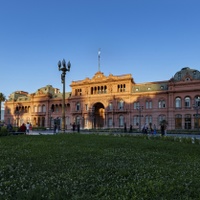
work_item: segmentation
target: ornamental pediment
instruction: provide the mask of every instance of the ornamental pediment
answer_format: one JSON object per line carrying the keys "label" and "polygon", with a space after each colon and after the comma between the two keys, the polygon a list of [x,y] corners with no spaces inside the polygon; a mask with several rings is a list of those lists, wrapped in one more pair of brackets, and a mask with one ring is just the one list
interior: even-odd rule
{"label": "ornamental pediment", "polygon": [[106,79],[106,76],[104,75],[105,74],[99,71],[96,73],[95,73],[94,77],[93,75],[92,81],[95,81],[99,79]]}

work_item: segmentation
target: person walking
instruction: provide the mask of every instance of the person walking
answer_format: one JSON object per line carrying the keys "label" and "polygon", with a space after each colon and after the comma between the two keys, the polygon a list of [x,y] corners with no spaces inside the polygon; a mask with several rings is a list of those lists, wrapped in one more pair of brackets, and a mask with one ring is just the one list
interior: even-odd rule
{"label": "person walking", "polygon": [[126,122],[125,124],[124,122],[124,132],[127,132]]}
{"label": "person walking", "polygon": [[161,124],[161,135],[164,136],[165,134],[165,128],[164,124]]}
{"label": "person walking", "polygon": [[157,131],[156,130],[156,126],[155,123],[153,127],[154,131],[153,129],[153,134],[156,135]]}
{"label": "person walking", "polygon": [[80,130],[80,124],[78,122],[77,127],[77,131],[79,134]]}
{"label": "person walking", "polygon": [[130,125],[130,127],[129,132],[132,133],[132,125]]}
{"label": "person walking", "polygon": [[28,121],[26,124],[26,133],[28,136],[30,128],[30,123]]}
{"label": "person walking", "polygon": [[142,131],[144,134],[148,134],[148,126],[145,122],[145,126],[144,124]]}
{"label": "person walking", "polygon": [[76,127],[75,122],[74,122],[72,126],[72,129],[74,133]]}
{"label": "person walking", "polygon": [[31,122],[30,124],[30,128],[29,126],[30,134],[32,131],[32,127],[33,129]]}
{"label": "person walking", "polygon": [[23,123],[18,130],[18,132],[24,132],[22,133],[26,134],[26,125]]}
{"label": "person walking", "polygon": [[56,122],[55,124],[54,122],[54,134],[56,134],[57,126]]}

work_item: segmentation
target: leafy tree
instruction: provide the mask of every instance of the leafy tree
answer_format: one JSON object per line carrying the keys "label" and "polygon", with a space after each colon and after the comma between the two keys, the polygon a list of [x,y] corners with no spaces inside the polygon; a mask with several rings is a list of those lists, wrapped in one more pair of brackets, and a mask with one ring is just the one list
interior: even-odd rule
{"label": "leafy tree", "polygon": [[0,122],[1,120],[1,107],[2,101],[3,103],[6,99],[5,95],[2,93],[0,93]]}

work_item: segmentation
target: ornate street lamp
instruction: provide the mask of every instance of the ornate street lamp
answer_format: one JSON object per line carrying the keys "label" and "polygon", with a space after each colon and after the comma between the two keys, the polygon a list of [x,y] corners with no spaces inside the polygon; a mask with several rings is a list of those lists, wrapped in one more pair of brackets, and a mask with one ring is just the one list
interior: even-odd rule
{"label": "ornate street lamp", "polygon": [[136,109],[137,109],[139,113],[138,118],[139,116],[139,129],[141,132],[141,117],[144,117],[141,115],[142,109],[143,111],[143,106],[137,106]]}
{"label": "ornate street lamp", "polygon": [[65,132],[65,76],[67,71],[70,71],[71,64],[72,63],[68,62],[66,67],[66,63],[64,59],[63,58],[62,64],[60,60],[58,63],[58,67],[59,71],[62,71],[61,77],[61,81],[63,85],[63,91],[62,106],[62,131]]}

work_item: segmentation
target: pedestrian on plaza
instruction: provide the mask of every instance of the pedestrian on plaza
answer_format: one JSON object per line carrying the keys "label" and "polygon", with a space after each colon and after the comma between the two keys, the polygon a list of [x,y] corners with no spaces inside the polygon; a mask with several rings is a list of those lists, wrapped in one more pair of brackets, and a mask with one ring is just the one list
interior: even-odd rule
{"label": "pedestrian on plaza", "polygon": [[26,124],[26,133],[28,136],[30,128],[30,123],[28,121]]}
{"label": "pedestrian on plaza", "polygon": [[75,122],[74,122],[72,126],[72,129],[74,133],[76,127]]}
{"label": "pedestrian on plaza", "polygon": [[165,134],[165,128],[164,124],[161,124],[161,135],[164,136]]}
{"label": "pedestrian on plaza", "polygon": [[132,133],[132,125],[130,125],[130,127],[129,132]]}
{"label": "pedestrian on plaza", "polygon": [[79,134],[80,130],[80,124],[78,122],[77,127],[77,131]]}
{"label": "pedestrian on plaza", "polygon": [[127,132],[126,122],[125,124],[124,122],[124,132]]}
{"label": "pedestrian on plaza", "polygon": [[54,124],[54,135],[56,132],[57,128],[57,124],[55,122]]}
{"label": "pedestrian on plaza", "polygon": [[10,132],[14,131],[13,130],[13,128],[11,124],[8,124],[7,126],[7,130]]}
{"label": "pedestrian on plaza", "polygon": [[144,124],[142,131],[145,135],[146,134],[148,133],[148,126],[145,122],[145,126]]}
{"label": "pedestrian on plaza", "polygon": [[154,124],[153,129],[153,133],[155,136],[157,132],[156,129],[156,125]]}
{"label": "pedestrian on plaza", "polygon": [[26,133],[26,127],[24,123],[20,126],[20,127],[18,131],[21,132]]}
{"label": "pedestrian on plaza", "polygon": [[32,124],[30,122],[30,127],[29,128],[31,133],[32,131]]}

